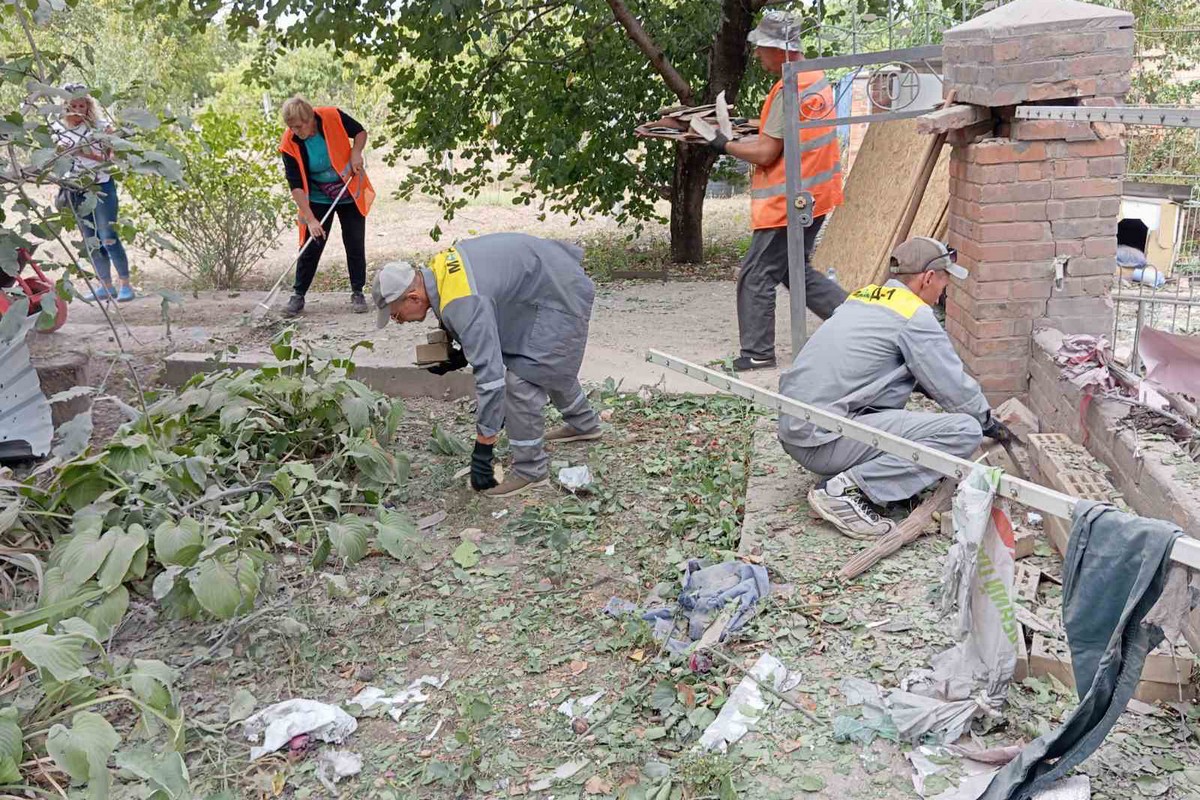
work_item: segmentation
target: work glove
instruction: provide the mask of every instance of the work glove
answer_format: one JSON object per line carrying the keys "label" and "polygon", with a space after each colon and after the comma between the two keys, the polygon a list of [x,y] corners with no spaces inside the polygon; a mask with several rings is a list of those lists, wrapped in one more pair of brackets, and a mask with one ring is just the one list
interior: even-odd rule
{"label": "work glove", "polygon": [[445,361],[426,368],[430,373],[437,375],[443,375],[449,372],[459,370],[467,367],[469,363],[462,349],[454,341],[449,349],[449,359]]}
{"label": "work glove", "polygon": [[494,475],[493,462],[494,445],[486,444],[476,441],[472,455],[470,477],[470,486],[477,491],[483,491],[494,487],[498,485]]}
{"label": "work glove", "polygon": [[712,140],[706,141],[706,145],[711,149],[720,154],[726,154],[729,140],[726,136],[718,131]]}
{"label": "work glove", "polygon": [[989,410],[988,417],[982,428],[983,436],[1002,444],[1016,441],[1016,437],[1014,433]]}

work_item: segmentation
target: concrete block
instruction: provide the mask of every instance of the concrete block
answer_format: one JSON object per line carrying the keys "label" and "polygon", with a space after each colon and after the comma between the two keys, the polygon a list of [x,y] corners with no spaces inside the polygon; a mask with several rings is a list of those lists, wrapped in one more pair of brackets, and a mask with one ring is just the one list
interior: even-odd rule
{"label": "concrete block", "polygon": [[414,361],[418,365],[428,365],[437,364],[449,360],[449,347],[447,343],[443,342],[419,344],[415,347]]}
{"label": "concrete block", "polygon": [[[48,400],[57,394],[73,388],[88,385],[88,372],[89,358],[87,354],[82,352],[68,352],[53,356],[31,357],[30,361],[37,375],[43,393]],[[91,408],[92,398],[89,393],[69,399],[51,403],[51,416],[52,424],[55,429],[79,414]]]}
{"label": "concrete block", "polygon": [[[438,376],[418,367],[398,366],[392,361],[379,358],[356,357],[355,378],[371,388],[388,395],[405,398],[428,397],[454,399],[474,396],[474,376],[469,370],[462,370]],[[168,356],[165,361],[165,381],[172,386],[180,386],[194,375],[224,369],[253,369],[278,363],[273,357],[264,354],[256,355],[246,353],[216,361],[209,354],[181,352]]]}

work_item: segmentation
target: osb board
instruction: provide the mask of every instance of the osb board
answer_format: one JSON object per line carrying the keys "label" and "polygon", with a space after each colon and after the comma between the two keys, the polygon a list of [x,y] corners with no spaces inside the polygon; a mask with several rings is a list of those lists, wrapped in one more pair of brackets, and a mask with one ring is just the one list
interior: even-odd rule
{"label": "osb board", "polygon": [[[890,238],[901,216],[929,142],[929,136],[916,133],[915,119],[871,123],[844,183],[845,202],[832,214],[813,257],[814,267],[822,272],[834,267],[839,282],[848,292],[878,280],[877,268],[890,245]],[[944,149],[932,175],[912,230],[913,235],[932,235],[941,210],[949,200],[949,146]]]}

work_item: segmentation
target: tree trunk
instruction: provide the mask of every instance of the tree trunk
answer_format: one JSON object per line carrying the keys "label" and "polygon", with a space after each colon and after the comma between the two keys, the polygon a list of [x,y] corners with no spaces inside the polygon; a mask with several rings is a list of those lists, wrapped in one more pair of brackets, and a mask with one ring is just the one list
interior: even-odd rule
{"label": "tree trunk", "polygon": [[671,187],[671,211],[670,228],[671,258],[674,263],[701,263],[703,259],[703,204],[710,172],[715,160],[715,153],[704,147],[676,144],[675,169]]}
{"label": "tree trunk", "polygon": [[[703,203],[709,175],[717,156],[706,148],[676,145],[675,169],[671,187],[671,258],[674,263],[701,263],[703,259]],[[752,0],[723,0],[720,19],[709,54],[707,82],[700,93],[699,102],[705,104],[714,102],[716,95],[723,90],[731,104],[735,101],[747,66],[750,47],[745,39],[753,27],[754,9]],[[740,110],[740,116],[755,116],[746,110]]]}

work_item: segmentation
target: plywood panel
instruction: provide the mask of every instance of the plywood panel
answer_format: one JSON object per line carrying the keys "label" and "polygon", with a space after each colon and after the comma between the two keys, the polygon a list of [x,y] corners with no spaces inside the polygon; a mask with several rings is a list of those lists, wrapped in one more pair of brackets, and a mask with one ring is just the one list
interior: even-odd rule
{"label": "plywood panel", "polygon": [[[871,123],[845,182],[845,202],[830,218],[813,258],[815,268],[823,272],[834,267],[840,284],[849,292],[878,280],[877,268],[890,246],[890,238],[901,216],[929,143],[929,137],[917,133],[915,119]],[[949,183],[949,147],[944,147],[934,171],[914,223],[912,235],[934,235],[940,214],[948,199]]]}

